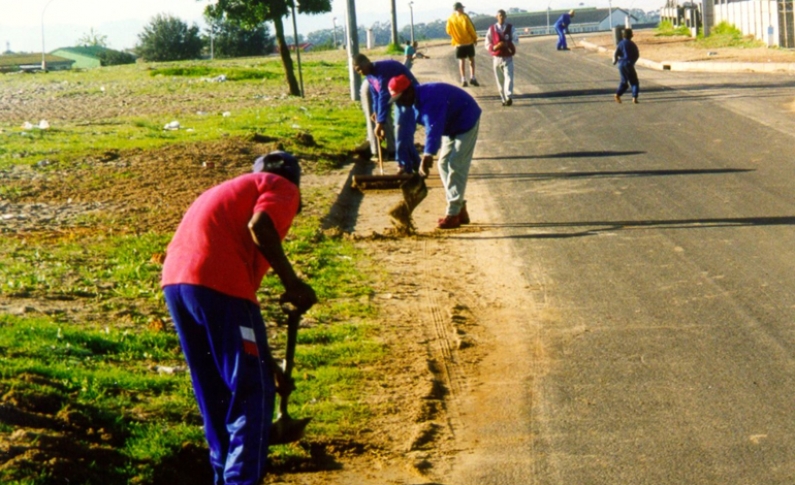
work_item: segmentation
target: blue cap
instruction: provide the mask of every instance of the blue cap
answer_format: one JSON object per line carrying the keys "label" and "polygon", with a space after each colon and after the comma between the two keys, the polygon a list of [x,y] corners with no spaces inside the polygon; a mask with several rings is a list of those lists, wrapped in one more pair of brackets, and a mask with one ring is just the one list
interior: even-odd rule
{"label": "blue cap", "polygon": [[300,187],[301,168],[297,159],[289,153],[282,151],[274,151],[266,155],[263,155],[257,158],[254,163],[252,169],[253,173],[263,172],[272,173],[283,177],[290,181],[298,187]]}

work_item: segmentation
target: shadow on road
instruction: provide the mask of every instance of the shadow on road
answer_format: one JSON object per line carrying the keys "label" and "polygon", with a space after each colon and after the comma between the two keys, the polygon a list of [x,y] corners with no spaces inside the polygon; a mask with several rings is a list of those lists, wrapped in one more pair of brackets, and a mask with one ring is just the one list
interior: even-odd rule
{"label": "shadow on road", "polygon": [[544,155],[524,156],[511,156],[489,157],[474,157],[473,160],[483,161],[487,160],[494,161],[502,161],[510,159],[517,159],[521,160],[525,159],[570,158],[590,158],[607,157],[622,156],[646,154],[648,152],[642,151],[579,151],[577,152],[564,152]]}
{"label": "shadow on road", "polygon": [[472,226],[481,229],[562,229],[591,228],[574,232],[522,234],[514,234],[503,236],[480,236],[469,234],[462,236],[468,239],[536,239],[559,238],[571,238],[597,235],[604,232],[613,232],[622,230],[655,229],[705,229],[731,227],[782,226],[795,225],[795,216],[776,216],[772,217],[714,218],[628,221],[599,221],[532,223],[478,224]]}
{"label": "shadow on road", "polygon": [[755,171],[755,169],[743,169],[727,168],[725,169],[683,169],[620,171],[603,171],[573,172],[569,173],[561,172],[504,173],[487,173],[481,174],[473,173],[468,177],[471,179],[484,180],[495,180],[499,179],[520,180],[566,179],[577,178],[612,178],[635,177],[662,176],[687,175],[699,175],[716,174],[739,173]]}

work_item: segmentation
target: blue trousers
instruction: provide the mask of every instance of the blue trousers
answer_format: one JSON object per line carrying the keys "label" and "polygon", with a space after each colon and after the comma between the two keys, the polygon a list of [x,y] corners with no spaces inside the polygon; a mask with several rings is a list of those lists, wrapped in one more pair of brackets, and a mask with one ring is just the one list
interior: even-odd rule
{"label": "blue trousers", "polygon": [[210,461],[215,474],[215,485],[258,485],[264,476],[267,459],[269,435],[274,408],[275,384],[265,328],[258,305],[248,300],[228,296],[205,287],[192,285],[169,285],[163,290],[170,313],[174,321],[191,375],[196,399],[203,418],[205,434],[210,451]]}
{"label": "blue trousers", "polygon": [[414,143],[414,135],[416,128],[416,121],[414,107],[407,107],[396,105],[396,113],[397,117],[396,130],[396,156],[399,166],[403,169],[404,173],[413,173],[418,170],[421,160]]}
{"label": "blue trousers", "polygon": [[634,65],[626,63],[619,63],[618,67],[621,79],[616,94],[619,96],[623,95],[631,85],[632,98],[637,98],[639,93],[639,82]]}
{"label": "blue trousers", "polygon": [[564,29],[560,27],[555,27],[555,29],[558,35],[557,49],[559,50],[567,48],[566,33],[565,29]]}

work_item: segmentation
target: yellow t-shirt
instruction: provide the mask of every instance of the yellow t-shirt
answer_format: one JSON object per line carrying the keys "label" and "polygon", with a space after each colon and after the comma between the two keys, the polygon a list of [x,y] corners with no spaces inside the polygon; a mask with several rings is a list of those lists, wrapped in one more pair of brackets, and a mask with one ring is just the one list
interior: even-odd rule
{"label": "yellow t-shirt", "polygon": [[468,15],[459,12],[455,12],[447,19],[446,30],[447,34],[451,36],[452,40],[452,44],[456,46],[461,45],[467,45],[476,43],[478,38],[473,24]]}

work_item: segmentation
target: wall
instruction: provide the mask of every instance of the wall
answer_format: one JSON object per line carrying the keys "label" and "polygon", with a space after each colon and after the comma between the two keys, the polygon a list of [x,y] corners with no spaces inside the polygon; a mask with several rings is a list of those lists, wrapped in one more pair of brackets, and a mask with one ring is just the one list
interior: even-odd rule
{"label": "wall", "polygon": [[[779,46],[779,38],[777,4],[775,0],[749,0],[739,1],[715,0],[713,7],[713,26],[725,21],[735,26],[746,35],[752,35],[757,39],[763,41],[769,46]],[[770,26],[773,30],[772,35],[768,35]]]}

